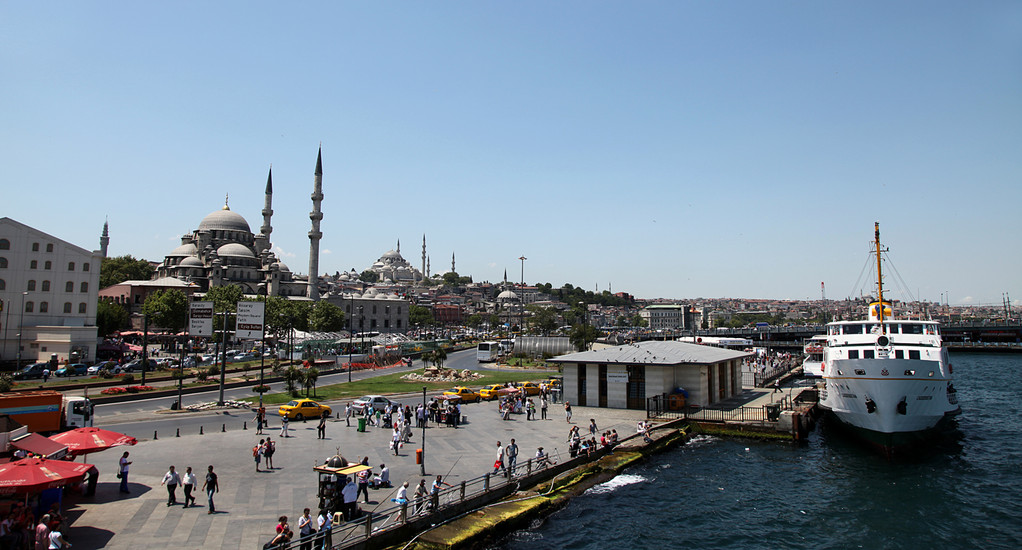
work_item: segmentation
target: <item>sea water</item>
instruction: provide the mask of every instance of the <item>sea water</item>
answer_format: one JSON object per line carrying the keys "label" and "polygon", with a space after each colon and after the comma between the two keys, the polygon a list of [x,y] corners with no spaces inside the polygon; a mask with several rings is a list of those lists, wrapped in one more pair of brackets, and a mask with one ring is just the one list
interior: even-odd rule
{"label": "sea water", "polygon": [[951,354],[961,413],[952,432],[923,456],[890,461],[822,422],[806,443],[767,442],[700,436],[585,492],[552,516],[503,540],[496,547],[507,549],[549,548],[614,550],[670,547],[735,549],[764,548],[847,549],[1022,548],[1022,355]]}

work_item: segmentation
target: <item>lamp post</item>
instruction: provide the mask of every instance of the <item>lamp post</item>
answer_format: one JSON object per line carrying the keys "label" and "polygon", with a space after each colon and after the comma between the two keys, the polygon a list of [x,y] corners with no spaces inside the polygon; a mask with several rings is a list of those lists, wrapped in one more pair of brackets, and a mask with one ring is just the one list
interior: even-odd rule
{"label": "lamp post", "polygon": [[[359,317],[360,323],[359,327],[360,329],[361,341],[360,350],[364,357],[364,360],[367,360],[367,355],[365,352],[365,345],[364,316],[364,310],[363,306],[359,306]],[[349,374],[350,377],[350,371]]]}
{"label": "lamp post", "polygon": [[218,406],[223,406],[225,402],[224,396],[225,380],[225,374],[227,366],[226,355],[227,339],[227,329],[228,311],[225,309],[223,313],[223,321],[221,343],[221,349],[222,357],[221,361],[220,378],[219,391]]}
{"label": "lamp post", "polygon": [[[266,338],[265,334],[266,330],[266,309],[268,288],[265,283],[260,283],[257,289],[261,292],[263,299],[263,317],[261,325],[262,331],[261,335],[260,358],[260,381],[259,379],[260,390],[263,390],[264,380],[265,353],[266,344],[265,342]],[[263,404],[263,399],[264,391],[259,391],[259,404],[260,414],[262,414]]]}
{"label": "lamp post", "polygon": [[[425,468],[424,464],[425,460],[425,432],[426,424],[425,420],[422,424],[422,437],[421,442],[422,448],[422,456],[420,462],[420,475],[425,475]],[[423,386],[423,409],[424,415],[426,412],[426,395],[427,387]]]}
{"label": "lamp post", "polygon": [[148,356],[147,352],[148,342],[148,316],[144,310],[144,305],[143,307],[143,339],[142,354],[141,377],[141,385],[145,387],[146,373],[148,365]]}
{"label": "lamp post", "polygon": [[582,310],[583,322],[583,329],[582,333],[583,343],[583,351],[587,351],[589,349],[587,329],[588,329],[588,321],[587,319],[588,315],[587,308],[585,302],[581,301],[578,304]]}
{"label": "lamp post", "polygon": [[22,293],[22,300],[21,311],[19,320],[18,339],[17,362],[16,370],[21,370],[22,344],[23,322],[25,306],[25,302],[28,292],[26,291]]}
{"label": "lamp post", "polygon": [[354,308],[354,293],[352,292],[350,296],[349,319],[348,318],[349,326],[349,346],[348,377],[348,382],[351,383],[352,358],[353,346],[353,330]]}
{"label": "lamp post", "polygon": [[184,377],[183,371],[184,367],[186,336],[182,335],[180,340],[180,347],[178,369],[178,396],[177,409],[178,411],[182,410],[183,379]]}

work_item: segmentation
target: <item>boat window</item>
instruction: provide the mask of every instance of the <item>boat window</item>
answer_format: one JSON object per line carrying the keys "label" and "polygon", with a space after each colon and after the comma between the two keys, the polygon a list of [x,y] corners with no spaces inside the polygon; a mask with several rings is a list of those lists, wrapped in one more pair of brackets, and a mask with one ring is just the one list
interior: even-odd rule
{"label": "boat window", "polygon": [[856,375],[863,376],[866,374],[865,370],[863,369],[855,369],[854,371]]}
{"label": "boat window", "polygon": [[859,358],[859,354],[858,350],[849,350],[848,353],[848,358],[851,359],[857,359]]}
{"label": "boat window", "polygon": [[908,334],[923,334],[923,328],[921,324],[903,324],[903,333]]}
{"label": "boat window", "polygon": [[909,350],[908,355],[910,360],[919,360],[920,358],[920,352],[917,350]]}
{"label": "boat window", "polygon": [[858,324],[852,324],[850,325],[844,325],[843,330],[844,334],[864,334],[864,325]]}
{"label": "boat window", "polygon": [[915,375],[915,371],[913,370],[905,370],[904,373],[905,376],[913,376]]}
{"label": "boat window", "polygon": [[904,352],[901,350],[895,350],[895,358],[898,359],[903,359],[904,357]]}
{"label": "boat window", "polygon": [[863,350],[863,358],[868,359],[873,359],[874,357],[874,350]]}

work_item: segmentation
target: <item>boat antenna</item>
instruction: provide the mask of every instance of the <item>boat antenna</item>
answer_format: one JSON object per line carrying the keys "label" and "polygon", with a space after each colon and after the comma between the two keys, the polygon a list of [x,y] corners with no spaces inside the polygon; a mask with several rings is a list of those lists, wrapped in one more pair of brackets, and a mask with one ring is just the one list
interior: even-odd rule
{"label": "boat antenna", "polygon": [[884,310],[883,283],[881,267],[882,261],[882,254],[883,250],[881,249],[880,240],[879,222],[875,222],[875,242],[877,266],[877,283],[879,304],[878,305],[878,319],[882,335],[885,331],[884,322]]}

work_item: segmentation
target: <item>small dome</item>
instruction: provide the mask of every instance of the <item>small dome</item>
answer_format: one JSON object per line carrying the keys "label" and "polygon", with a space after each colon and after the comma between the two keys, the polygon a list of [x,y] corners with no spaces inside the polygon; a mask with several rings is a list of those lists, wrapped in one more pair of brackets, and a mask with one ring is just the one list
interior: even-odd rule
{"label": "small dome", "polygon": [[289,268],[282,262],[277,262],[273,263],[272,266],[277,268],[279,271],[284,272],[290,272]]}
{"label": "small dome", "polygon": [[244,245],[236,243],[229,243],[222,246],[217,249],[217,254],[222,257],[234,257],[255,258],[255,256],[251,250]]}
{"label": "small dome", "polygon": [[342,468],[346,467],[350,464],[343,456],[339,455],[335,455],[327,460],[326,466],[333,468]]}
{"label": "small dome", "polygon": [[171,257],[182,257],[193,256],[197,253],[197,249],[194,243],[188,243],[180,246],[175,249],[166,256]]}
{"label": "small dome", "polygon": [[397,252],[393,250],[390,250],[382,255],[381,260],[385,258],[392,259],[403,259],[401,255]]}
{"label": "small dome", "polygon": [[238,214],[228,209],[223,209],[211,213],[204,218],[199,225],[198,230],[219,230],[240,231],[251,233],[249,225],[245,218]]}
{"label": "small dome", "polygon": [[190,256],[185,258],[179,263],[179,267],[197,267],[201,268],[204,267],[202,262],[195,256]]}
{"label": "small dome", "polygon": [[501,300],[514,300],[518,298],[516,294],[509,290],[505,290],[496,297]]}

